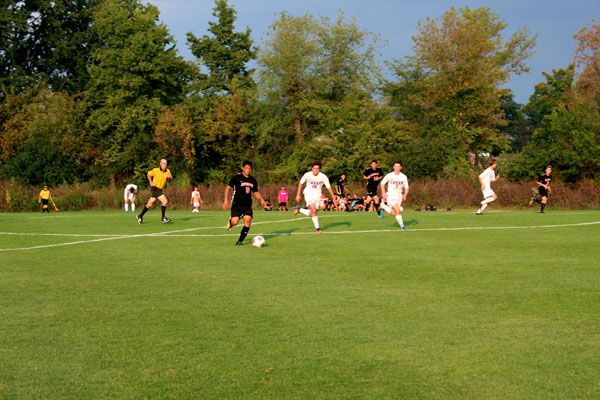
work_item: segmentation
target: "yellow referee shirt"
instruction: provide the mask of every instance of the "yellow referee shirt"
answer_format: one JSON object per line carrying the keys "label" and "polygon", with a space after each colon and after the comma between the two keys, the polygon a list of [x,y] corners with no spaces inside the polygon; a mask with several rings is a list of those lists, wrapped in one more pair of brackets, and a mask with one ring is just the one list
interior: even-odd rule
{"label": "yellow referee shirt", "polygon": [[39,197],[42,199],[48,200],[50,196],[50,191],[48,190],[42,190],[40,193]]}
{"label": "yellow referee shirt", "polygon": [[148,172],[148,176],[152,177],[153,178],[153,182],[156,187],[160,189],[163,189],[166,183],[167,177],[167,176],[171,174],[169,169],[167,169],[163,172],[160,168],[161,167],[158,167]]}

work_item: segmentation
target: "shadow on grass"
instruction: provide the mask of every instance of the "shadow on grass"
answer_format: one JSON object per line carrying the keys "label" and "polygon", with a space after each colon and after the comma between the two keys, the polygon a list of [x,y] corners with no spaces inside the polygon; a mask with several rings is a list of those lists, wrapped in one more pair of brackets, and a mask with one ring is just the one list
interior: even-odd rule
{"label": "shadow on grass", "polygon": [[352,222],[348,221],[341,221],[343,222],[329,223],[322,226],[322,229],[326,230],[332,228],[341,226],[348,227],[352,226]]}

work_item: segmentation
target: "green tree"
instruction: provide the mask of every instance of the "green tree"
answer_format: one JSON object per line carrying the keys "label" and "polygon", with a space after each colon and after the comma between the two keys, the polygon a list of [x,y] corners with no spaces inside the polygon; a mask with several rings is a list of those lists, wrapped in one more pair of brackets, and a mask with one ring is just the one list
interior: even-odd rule
{"label": "green tree", "polygon": [[208,95],[231,92],[232,79],[237,79],[237,89],[248,89],[253,87],[252,70],[247,69],[247,63],[256,57],[256,51],[253,47],[253,42],[250,36],[251,30],[247,27],[245,32],[234,32],[234,24],[236,17],[235,9],[229,6],[226,0],[216,0],[213,15],[217,18],[217,22],[209,22],[209,31],[213,36],[205,35],[200,39],[195,36],[191,32],[187,34],[188,40],[192,54],[200,60],[201,64],[208,69],[208,75],[201,80],[200,89],[202,94]]}
{"label": "green tree", "polygon": [[501,88],[513,74],[518,74],[528,70],[524,63],[530,54],[535,42],[526,29],[520,29],[505,42],[502,35],[507,26],[497,14],[491,13],[488,8],[471,9],[467,7],[459,10],[452,8],[439,19],[428,18],[424,23],[418,23],[418,33],[413,38],[415,55],[408,62],[396,64],[395,72],[399,79],[386,85],[384,90],[390,97],[390,104],[402,107],[396,112],[399,117],[417,125],[417,141],[427,146],[437,147],[436,142],[453,142],[452,153],[445,152],[447,156],[443,169],[449,175],[469,173],[469,167],[476,165],[478,153],[488,152],[497,153],[509,149],[509,143],[505,136],[499,135],[499,128],[506,125],[501,107],[501,100],[506,91]]}
{"label": "green tree", "polygon": [[73,0],[69,1],[33,0],[4,0],[0,9],[0,24],[3,28],[0,32],[0,100],[9,94],[18,94],[29,87],[40,85],[55,90],[65,90],[70,93],[77,93],[83,90],[88,80],[87,66],[91,52],[97,44],[97,37],[92,26],[92,15],[99,0]]}
{"label": "green tree", "polygon": [[101,179],[124,179],[135,171],[140,174],[140,170],[160,158],[153,140],[154,127],[158,122],[159,115],[163,114],[166,107],[182,102],[193,72],[191,65],[177,55],[172,38],[164,25],[158,23],[158,9],[151,5],[145,5],[136,0],[107,0],[94,15],[94,24],[102,45],[92,53],[92,64],[89,66],[90,82],[86,96],[89,106],[88,126],[98,134],[100,154],[97,163],[100,168],[97,172]]}
{"label": "green tree", "polygon": [[294,179],[313,158],[321,158],[327,167],[337,171],[357,171],[363,167],[366,160],[382,153],[398,135],[390,109],[374,100],[375,87],[380,71],[374,60],[375,51],[379,43],[374,35],[358,27],[355,21],[349,21],[341,12],[333,22],[326,18],[318,19],[309,14],[296,17],[283,12],[272,26],[259,58],[261,95],[265,100],[263,107],[266,116],[259,128],[260,152],[279,155],[275,162],[281,167],[273,172],[280,178]]}

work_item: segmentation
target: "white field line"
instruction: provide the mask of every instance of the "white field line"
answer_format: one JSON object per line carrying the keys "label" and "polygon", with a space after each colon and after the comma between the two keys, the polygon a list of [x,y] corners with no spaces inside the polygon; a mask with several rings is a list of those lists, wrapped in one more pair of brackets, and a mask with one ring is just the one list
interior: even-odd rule
{"label": "white field line", "polygon": [[[0,252],[9,251],[30,250],[44,248],[57,247],[120,239],[127,239],[145,237],[161,237],[165,236],[172,237],[218,237],[237,236],[237,234],[181,234],[178,232],[187,232],[192,230],[211,229],[215,228],[200,227],[188,229],[146,234],[126,235],[121,235],[89,240],[53,244],[19,248],[12,248],[0,249]],[[523,226],[505,226],[483,227],[432,228],[411,229],[405,232],[451,231],[482,230],[526,229],[539,229],[599,225],[600,221],[589,222],[569,224],[549,225]],[[384,229],[380,230],[333,231],[323,232],[326,234],[348,234],[371,233],[402,232],[398,229]],[[314,232],[275,232],[273,233],[256,233],[252,235],[273,236],[298,235],[314,235]],[[306,219],[308,218],[295,218],[290,220],[270,221],[259,222],[255,224],[263,224],[281,222],[286,222]],[[0,234],[12,234],[7,232],[0,232]]]}
{"label": "white field line", "polygon": [[[17,248],[0,248],[0,252],[11,251],[29,250],[45,248],[66,246],[111,240],[122,239],[127,239],[143,237],[162,236],[169,236],[173,233],[176,234],[182,232],[186,232],[211,229],[223,229],[223,225],[216,227],[200,227],[162,232],[158,232],[145,234],[125,235],[93,234],[65,234],[43,233],[26,233],[0,232],[0,235],[31,236],[43,236],[84,237],[96,237],[100,236],[103,237],[99,239],[85,240],[70,242],[36,246]],[[256,222],[253,225],[298,221],[307,219],[309,218],[303,216],[285,220],[266,221]],[[332,215],[328,216],[324,216],[321,218],[327,218],[340,217],[344,215]],[[222,235],[212,235],[215,236],[237,236],[237,234],[224,234]]]}

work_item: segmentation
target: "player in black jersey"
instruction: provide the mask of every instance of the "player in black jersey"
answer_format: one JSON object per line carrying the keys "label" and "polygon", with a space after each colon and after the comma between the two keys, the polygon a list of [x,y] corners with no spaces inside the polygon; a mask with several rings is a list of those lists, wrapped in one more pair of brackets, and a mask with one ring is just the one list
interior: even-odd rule
{"label": "player in black jersey", "polygon": [[243,217],[244,225],[236,245],[242,245],[249,231],[253,215],[252,208],[252,195],[254,194],[261,202],[263,209],[267,204],[258,191],[258,184],[255,178],[249,175],[252,169],[252,162],[245,160],[242,164],[242,172],[232,177],[225,191],[225,199],[222,207],[224,211],[228,206],[229,192],[233,189],[232,203],[231,208],[231,217],[225,227],[229,230],[239,223],[239,219]]}
{"label": "player in black jersey", "polygon": [[336,183],[336,195],[341,198],[345,197],[344,196],[344,192],[345,188],[344,187],[345,183],[346,175],[345,173],[342,173]]}
{"label": "player in black jersey", "polygon": [[538,180],[536,182],[538,186],[538,190],[540,197],[539,199],[535,198],[532,198],[531,205],[534,201],[540,203],[541,207],[540,212],[543,213],[548,201],[549,194],[551,191],[550,184],[552,180],[552,168],[549,164],[545,169],[545,173],[539,176]]}
{"label": "player in black jersey", "polygon": [[377,160],[373,159],[371,162],[371,167],[365,170],[363,177],[364,179],[368,180],[367,185],[367,197],[365,202],[365,206],[372,201],[374,205],[379,217],[383,218],[385,216],[381,213],[380,206],[380,200],[378,196],[378,188],[380,181],[384,176],[383,170],[379,166],[378,168]]}

